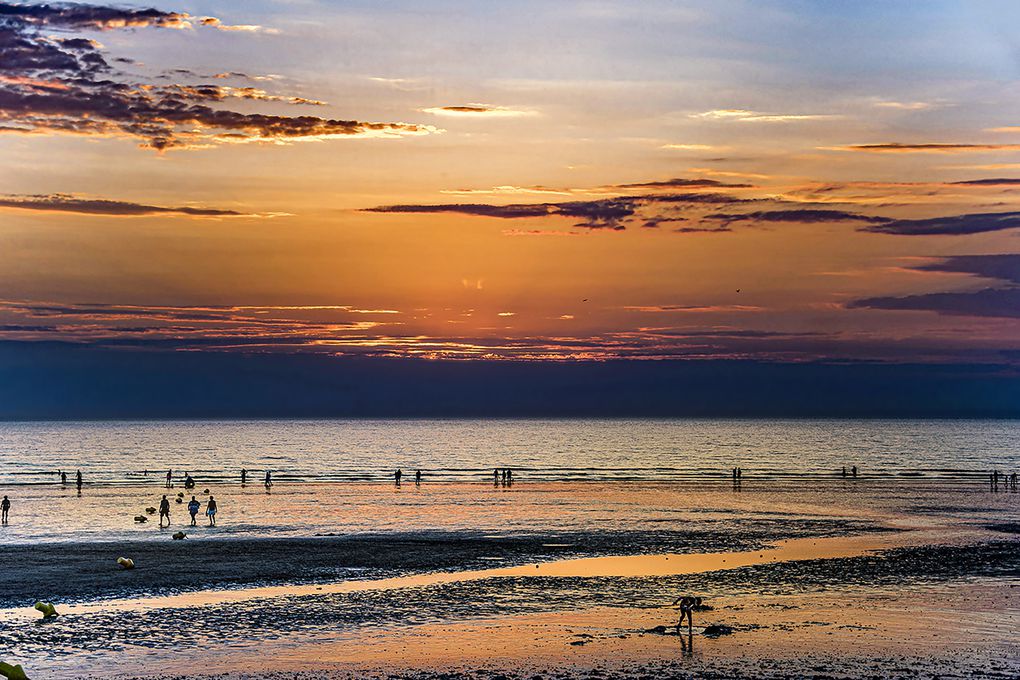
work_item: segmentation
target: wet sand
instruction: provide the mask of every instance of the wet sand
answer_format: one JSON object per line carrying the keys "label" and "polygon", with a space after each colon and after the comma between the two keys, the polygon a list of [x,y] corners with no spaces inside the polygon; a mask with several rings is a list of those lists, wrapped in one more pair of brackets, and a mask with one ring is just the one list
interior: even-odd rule
{"label": "wet sand", "polygon": [[[874,504],[856,494],[810,514],[805,506],[779,516],[770,496],[734,495],[735,515],[719,503],[712,512],[726,523],[682,522],[657,530],[493,532],[438,531],[287,538],[215,538],[205,534],[177,542],[157,533],[156,540],[7,546],[5,553],[17,567],[0,569],[0,649],[8,661],[25,663],[31,678],[409,678],[427,680],[444,678],[693,677],[705,678],[1020,677],[1017,636],[1020,589],[1020,537],[1017,513],[981,510],[984,495],[954,493],[938,499]],[[684,592],[702,595],[713,609],[696,615],[694,636],[678,636],[663,628],[676,622],[676,610],[663,606]],[[44,623],[30,607],[37,597],[55,601],[62,616]],[[727,625],[733,633],[712,638],[701,629],[708,624]],[[120,571],[113,561],[121,554],[136,559],[136,570]],[[849,509],[868,505],[855,519]]]}
{"label": "wet sand", "polygon": [[[569,558],[654,553],[698,553],[758,549],[784,538],[837,536],[852,533],[884,533],[892,530],[869,521],[821,519],[787,519],[780,528],[749,519],[742,534],[708,529],[648,532],[622,531],[506,535],[471,532],[428,532],[300,538],[227,539],[189,538],[175,542],[168,534],[160,541],[130,541],[14,546],[4,547],[5,562],[17,568],[0,568],[0,607],[29,606],[40,598],[64,602],[138,595],[157,595],[206,589],[293,583],[324,583],[353,578],[381,578],[403,573],[487,568],[499,564],[521,564]],[[131,557],[137,566],[131,571],[120,570],[115,563],[119,556]]]}

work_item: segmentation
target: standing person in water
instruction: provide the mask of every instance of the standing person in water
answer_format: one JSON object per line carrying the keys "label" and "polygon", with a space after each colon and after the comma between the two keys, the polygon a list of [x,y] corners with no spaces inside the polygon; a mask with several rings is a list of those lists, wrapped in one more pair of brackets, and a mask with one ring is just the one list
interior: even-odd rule
{"label": "standing person in water", "polygon": [[217,505],[214,497],[210,496],[207,505],[206,514],[209,519],[209,526],[216,526],[215,518],[217,511]]}
{"label": "standing person in water", "polygon": [[513,484],[513,474],[512,469],[507,468],[506,473],[506,480],[507,486],[509,486]]}
{"label": "standing person in water", "polygon": [[395,485],[399,487],[401,483],[402,471],[401,469],[397,469],[394,473]]}
{"label": "standing person in water", "polygon": [[166,475],[165,488],[172,488],[172,469],[168,469]]}
{"label": "standing person in water", "polygon": [[62,471],[60,472],[61,484],[65,486],[66,486],[67,482],[67,476],[66,471]]}
{"label": "standing person in water", "polygon": [[83,483],[83,478],[80,469],[76,471],[76,484],[78,492],[80,493],[82,489]]}
{"label": "standing person in water", "polygon": [[242,467],[241,474],[241,484],[243,487],[246,483],[247,474],[247,470],[243,468]]}
{"label": "standing person in water", "polygon": [[264,485],[267,490],[271,488],[273,484],[271,476],[271,470],[266,470],[265,474],[265,478]]}
{"label": "standing person in water", "polygon": [[420,486],[422,479],[422,473],[420,469],[418,469],[415,473],[415,484],[416,486]]}
{"label": "standing person in water", "polygon": [[856,465],[855,465],[851,467],[851,475],[853,478],[857,478],[858,474],[858,469]]}
{"label": "standing person in water", "polygon": [[499,485],[500,477],[500,472],[498,468],[494,468],[493,472],[494,486],[498,486]]}
{"label": "standing person in water", "polygon": [[200,504],[197,500],[195,496],[192,496],[191,500],[188,505],[188,511],[190,515],[191,519],[191,526],[196,526],[196,517],[198,512],[200,508]]}
{"label": "standing person in water", "polygon": [[164,516],[168,527],[170,526],[170,504],[165,494],[163,496],[159,506],[159,524],[162,528]]}
{"label": "standing person in water", "polygon": [[0,523],[4,524],[8,524],[8,518],[11,502],[6,494],[0,502]]}

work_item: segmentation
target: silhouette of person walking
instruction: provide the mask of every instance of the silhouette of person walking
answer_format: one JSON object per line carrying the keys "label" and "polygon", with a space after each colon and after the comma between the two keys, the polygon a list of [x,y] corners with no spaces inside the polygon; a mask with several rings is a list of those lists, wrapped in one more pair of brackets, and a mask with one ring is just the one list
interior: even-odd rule
{"label": "silhouette of person walking", "polygon": [[9,511],[11,506],[11,502],[6,494],[0,502],[0,523],[7,524],[8,522]]}
{"label": "silhouette of person walking", "polygon": [[270,470],[266,470],[265,474],[265,478],[264,485],[267,490],[271,488],[273,484]]}
{"label": "silhouette of person walking", "polygon": [[172,469],[168,469],[166,475],[165,488],[172,488]]}
{"label": "silhouette of person walking", "polygon": [[209,526],[216,526],[216,522],[215,518],[217,511],[217,504],[214,497],[210,496],[207,505],[206,513],[209,519]]}
{"label": "silhouette of person walking", "polygon": [[399,487],[401,485],[401,481],[402,473],[401,469],[397,469],[394,473],[395,486]]}
{"label": "silhouette of person walking", "polygon": [[494,486],[499,486],[500,480],[500,471],[498,468],[494,468],[493,472]]}
{"label": "silhouette of person walking", "polygon": [[83,478],[80,469],[76,471],[76,484],[77,490],[80,494],[83,484]]}
{"label": "silhouette of person walking", "polygon": [[195,496],[192,496],[191,500],[188,505],[188,511],[190,515],[191,519],[191,526],[197,526],[196,517],[198,512],[200,508],[200,504],[197,500]]}
{"label": "silhouette of person walking", "polygon": [[165,494],[163,496],[159,506],[159,524],[161,528],[163,525],[163,520],[165,516],[167,526],[170,526],[170,504]]}

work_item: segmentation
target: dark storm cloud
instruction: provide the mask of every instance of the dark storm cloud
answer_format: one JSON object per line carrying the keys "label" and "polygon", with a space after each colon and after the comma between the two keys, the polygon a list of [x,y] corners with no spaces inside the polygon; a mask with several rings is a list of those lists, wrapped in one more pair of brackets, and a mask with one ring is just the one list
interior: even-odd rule
{"label": "dark storm cloud", "polygon": [[221,209],[184,206],[180,207],[157,206],[117,200],[86,198],[61,194],[14,196],[0,196],[0,209],[8,208],[41,211],[114,216],[139,216],[165,214],[204,217],[240,216],[246,214],[237,211]]}
{"label": "dark storm cloud", "polygon": [[[73,133],[91,135],[124,135],[143,139],[143,145],[157,150],[231,142],[319,139],[341,136],[399,136],[432,132],[430,127],[401,123],[382,123],[308,116],[292,116],[238,112],[209,105],[232,98],[317,105],[321,102],[300,97],[279,97],[256,89],[184,84],[156,85],[134,82],[110,66],[93,41],[77,36],[58,38],[43,33],[43,29],[84,30],[109,30],[139,27],[179,28],[193,25],[188,15],[151,9],[124,9],[98,6],[63,4],[22,5],[0,2],[0,131],[12,133]],[[218,29],[232,28],[202,20],[198,24]]]}
{"label": "dark storm cloud", "polygon": [[785,210],[759,211],[747,213],[717,213],[706,215],[704,219],[718,220],[726,223],[741,222],[777,222],[800,223],[814,223],[856,221],[871,223],[887,223],[889,218],[870,216],[857,213],[839,210],[819,209],[791,209]]}
{"label": "dark storm cloud", "polygon": [[963,235],[1004,230],[1020,227],[1020,212],[1004,212],[1000,213],[979,213],[921,219],[890,220],[884,223],[861,228],[860,231],[898,235]]}

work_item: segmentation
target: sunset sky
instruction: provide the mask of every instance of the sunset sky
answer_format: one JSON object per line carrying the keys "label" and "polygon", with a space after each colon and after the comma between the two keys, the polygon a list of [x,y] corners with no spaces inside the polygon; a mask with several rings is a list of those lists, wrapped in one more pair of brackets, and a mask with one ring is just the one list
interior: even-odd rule
{"label": "sunset sky", "polygon": [[12,348],[47,342],[65,346],[256,354],[304,353],[447,359],[734,359],[775,362],[967,363],[1017,369],[1020,352],[1020,8],[1013,2],[388,2],[257,0],[242,3],[158,2],[147,5],[0,3],[0,339]]}

